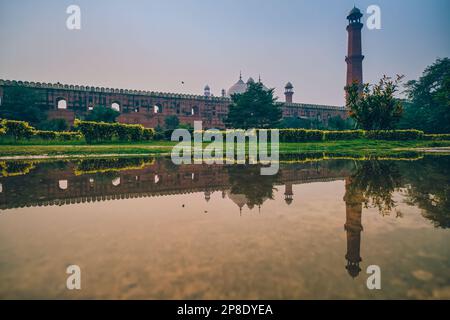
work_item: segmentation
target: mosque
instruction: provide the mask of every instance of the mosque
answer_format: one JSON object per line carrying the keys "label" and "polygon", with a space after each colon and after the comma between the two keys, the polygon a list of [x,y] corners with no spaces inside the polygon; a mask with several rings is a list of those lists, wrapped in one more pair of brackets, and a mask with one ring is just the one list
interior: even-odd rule
{"label": "mosque", "polygon": [[[181,124],[188,124],[193,125],[194,121],[203,121],[203,128],[225,128],[224,121],[227,117],[232,95],[244,93],[247,89],[248,84],[256,81],[251,77],[245,83],[240,75],[238,81],[227,90],[222,89],[220,97],[212,95],[210,87],[206,85],[202,94],[197,95],[99,87],[80,85],[57,84],[48,83],[8,80],[0,80],[0,106],[3,100],[5,89],[9,87],[20,86],[32,89],[41,98],[37,103],[48,110],[47,115],[49,119],[64,119],[71,125],[76,118],[82,118],[97,106],[109,107],[120,112],[117,121],[121,123],[134,124],[141,124],[146,127],[164,126],[166,117],[176,115],[179,119]],[[303,103],[297,103],[293,102],[294,86],[288,81],[284,88],[285,102],[279,102],[283,118],[299,118],[316,120],[326,125],[329,119],[338,116],[345,119],[348,115],[347,109],[343,106],[322,105]],[[361,32],[363,25],[361,21],[362,14],[360,10],[354,7],[347,16],[348,48],[348,53],[345,59],[347,66],[347,78],[346,85],[354,83],[362,83],[362,62],[364,58],[361,48]],[[262,83],[259,77],[258,82]]]}

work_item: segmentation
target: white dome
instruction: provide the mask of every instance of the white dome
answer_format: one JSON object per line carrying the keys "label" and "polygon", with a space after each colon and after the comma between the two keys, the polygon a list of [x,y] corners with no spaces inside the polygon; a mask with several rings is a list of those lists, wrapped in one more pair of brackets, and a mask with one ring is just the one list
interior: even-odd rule
{"label": "white dome", "polygon": [[230,87],[227,94],[230,96],[234,94],[241,94],[246,92],[247,88],[247,84],[242,81],[242,79],[239,79],[239,81],[235,83],[232,87]]}

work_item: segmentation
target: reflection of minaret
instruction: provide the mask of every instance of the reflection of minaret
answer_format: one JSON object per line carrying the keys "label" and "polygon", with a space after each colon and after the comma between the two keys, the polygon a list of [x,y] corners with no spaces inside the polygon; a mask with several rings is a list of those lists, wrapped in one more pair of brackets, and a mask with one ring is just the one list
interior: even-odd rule
{"label": "reflection of minaret", "polygon": [[289,205],[291,204],[293,200],[293,196],[292,183],[286,183],[285,187],[285,191],[284,196],[285,194],[285,202]]}
{"label": "reflection of minaret", "polygon": [[211,193],[210,191],[206,191],[204,192],[205,198],[205,199],[208,203],[209,202],[211,197]]}
{"label": "reflection of minaret", "polygon": [[349,274],[354,278],[358,276],[361,269],[358,264],[362,261],[360,254],[361,232],[363,229],[361,222],[363,196],[361,192],[357,190],[352,190],[351,185],[351,178],[346,178],[346,192],[343,200],[346,202],[346,217],[345,230],[347,234],[347,252],[345,257],[347,261],[347,265],[346,268]]}

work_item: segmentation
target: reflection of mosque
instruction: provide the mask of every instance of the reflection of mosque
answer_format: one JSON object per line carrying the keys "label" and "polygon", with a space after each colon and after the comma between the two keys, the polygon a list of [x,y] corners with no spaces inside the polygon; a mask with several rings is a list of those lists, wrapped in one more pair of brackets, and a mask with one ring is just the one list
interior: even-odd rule
{"label": "reflection of mosque", "polygon": [[[158,159],[155,161],[137,168],[130,168],[119,171],[110,171],[104,170],[79,172],[85,163],[69,162],[44,163],[31,166],[23,175],[12,175],[0,178],[0,209],[8,209],[21,207],[63,205],[100,201],[203,192],[205,201],[210,202],[213,192],[221,192],[222,198],[228,198],[236,204],[240,211],[246,206],[251,210],[256,206],[260,207],[269,197],[263,192],[260,199],[252,199],[248,190],[265,184],[258,180],[252,184],[251,178],[246,176],[245,167],[236,171],[241,180],[234,181],[232,172],[225,166],[216,165],[210,166],[189,165],[175,166],[165,159]],[[347,234],[347,271],[354,278],[360,273],[360,234],[362,230],[361,219],[363,197],[361,193],[350,190],[352,169],[347,166],[338,167],[329,165],[327,161],[281,166],[279,173],[266,187],[272,190],[275,185],[284,185],[284,200],[289,206],[294,200],[293,185],[315,182],[346,180],[346,193],[344,199],[346,203],[346,217],[345,230]],[[246,184],[237,192],[232,192],[236,184]]]}

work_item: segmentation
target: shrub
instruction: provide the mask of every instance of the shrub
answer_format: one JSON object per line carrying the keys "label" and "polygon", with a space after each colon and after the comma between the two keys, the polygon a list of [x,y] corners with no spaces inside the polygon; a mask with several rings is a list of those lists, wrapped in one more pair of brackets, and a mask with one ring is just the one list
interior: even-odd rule
{"label": "shrub", "polygon": [[325,131],[324,134],[324,139],[329,141],[334,140],[349,140],[365,138],[364,137],[365,132],[362,130],[346,130],[344,131]]}
{"label": "shrub", "polygon": [[146,141],[149,141],[153,139],[155,134],[155,130],[151,128],[144,128],[142,134],[142,139]]}
{"label": "shrub", "polygon": [[33,133],[33,137],[34,137],[45,140],[56,140],[57,136],[57,134],[55,131],[51,131],[35,130]]}
{"label": "shrub", "polygon": [[280,132],[280,142],[293,142],[322,141],[324,137],[324,131],[318,130],[296,129],[281,129]]}
{"label": "shrub", "polygon": [[130,124],[108,123],[102,122],[82,121],[77,119],[75,122],[75,126],[84,136],[88,143],[110,141],[114,138],[120,141],[132,141],[151,140],[154,136],[154,129],[145,129],[142,125],[134,124]]}
{"label": "shrub", "polygon": [[419,140],[424,138],[424,134],[423,131],[415,130],[382,130],[378,131],[366,131],[365,135],[367,139],[382,140]]}
{"label": "shrub", "polygon": [[9,120],[2,120],[2,126],[5,131],[5,135],[8,136],[12,137],[16,140],[23,139],[29,139],[33,134],[34,128],[28,124],[29,123],[23,121]]}
{"label": "shrub", "polygon": [[446,140],[450,140],[450,134],[425,134],[424,137],[425,140],[442,141]]}

